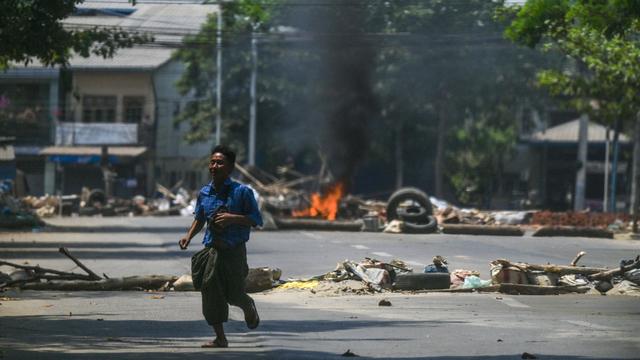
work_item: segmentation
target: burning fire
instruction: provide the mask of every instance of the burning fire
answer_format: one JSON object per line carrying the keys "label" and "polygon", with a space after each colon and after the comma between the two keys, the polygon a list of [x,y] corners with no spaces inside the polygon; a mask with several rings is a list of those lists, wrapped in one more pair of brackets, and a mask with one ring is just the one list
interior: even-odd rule
{"label": "burning fire", "polygon": [[322,195],[319,193],[313,193],[311,196],[311,206],[307,209],[292,212],[293,217],[321,217],[330,220],[335,220],[338,210],[339,202],[343,195],[344,187],[342,183],[338,182],[328,189],[326,193]]}

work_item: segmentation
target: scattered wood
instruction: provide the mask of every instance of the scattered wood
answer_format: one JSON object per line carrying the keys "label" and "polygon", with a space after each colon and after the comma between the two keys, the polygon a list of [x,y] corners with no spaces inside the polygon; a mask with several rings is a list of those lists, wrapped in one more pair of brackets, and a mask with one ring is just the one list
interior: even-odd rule
{"label": "scattered wood", "polygon": [[77,259],[77,258],[70,254],[70,252],[64,247],[60,247],[59,252],[63,254],[73,261],[73,262],[90,275],[91,280],[98,280],[102,278],[96,274]]}
{"label": "scattered wood", "polygon": [[575,274],[590,275],[606,271],[609,270],[604,268],[582,267],[549,264],[545,265],[532,264],[517,262],[513,262],[503,259],[494,260],[492,263],[500,264],[504,267],[515,267],[525,272],[534,271],[540,271],[558,274],[559,275]]}
{"label": "scattered wood", "polygon": [[32,266],[22,265],[0,260],[0,265],[4,265],[33,272],[35,276],[36,275],[44,275],[47,273],[54,274],[62,276],[72,277],[78,280],[92,280],[89,275],[79,274],[71,272],[67,272],[51,269],[45,268],[38,266]]}
{"label": "scattered wood", "polygon": [[582,251],[581,250],[571,262],[570,265],[572,266],[576,266],[579,260],[585,255],[586,255],[586,252]]}
{"label": "scattered wood", "polygon": [[591,281],[602,280],[607,280],[614,276],[618,275],[623,274],[628,271],[638,268],[640,268],[640,256],[637,256],[635,260],[632,264],[615,269],[607,270],[592,274],[588,277]]}
{"label": "scattered wood", "polygon": [[109,291],[132,290],[157,290],[163,287],[167,282],[172,283],[179,277],[175,276],[148,275],[150,276],[133,276],[129,277],[105,279],[94,281],[81,280],[69,281],[54,281],[30,283],[26,283],[20,287],[26,290],[74,291]]}
{"label": "scattered wood", "polygon": [[39,266],[31,266],[16,264],[0,260],[0,265],[5,265],[26,271],[28,276],[27,278],[17,279],[3,283],[0,283],[0,288],[8,287],[17,285],[20,286],[29,283],[37,283],[43,280],[58,282],[63,281],[93,281],[102,279],[71,254],[66,248],[62,247],[58,251],[73,261],[78,266],[85,271],[87,275],[61,271],[53,269],[43,268]]}

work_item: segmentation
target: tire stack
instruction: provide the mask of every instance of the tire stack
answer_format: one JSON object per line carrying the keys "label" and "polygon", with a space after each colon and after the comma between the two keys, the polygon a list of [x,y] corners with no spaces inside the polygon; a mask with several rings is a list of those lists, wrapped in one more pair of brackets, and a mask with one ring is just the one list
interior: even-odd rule
{"label": "tire stack", "polygon": [[[437,221],[433,215],[432,206],[428,196],[422,190],[411,187],[406,187],[398,190],[391,195],[387,203],[387,220],[402,220],[403,224],[402,228],[405,233],[421,234],[434,233],[437,229]],[[408,206],[400,206],[408,202],[412,203]]]}

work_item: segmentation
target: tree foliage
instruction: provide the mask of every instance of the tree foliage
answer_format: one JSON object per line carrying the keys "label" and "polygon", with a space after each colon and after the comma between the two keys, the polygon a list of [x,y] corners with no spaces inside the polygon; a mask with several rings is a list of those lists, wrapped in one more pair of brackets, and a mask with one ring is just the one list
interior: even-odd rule
{"label": "tree foliage", "polygon": [[505,32],[506,36],[516,42],[532,47],[541,45],[542,50],[559,52],[571,60],[572,64],[563,70],[553,69],[542,70],[538,75],[538,82],[553,94],[565,99],[570,106],[577,111],[590,113],[596,121],[611,123],[618,119],[629,120],[640,110],[640,103],[637,99],[640,92],[640,2],[631,0],[590,1],[586,0],[572,1],[530,0],[521,8],[514,12],[509,26]]}
{"label": "tree foliage", "polygon": [[[398,138],[402,139],[401,155],[405,160],[405,183],[431,190],[433,186],[432,170],[440,120],[445,123],[445,174],[459,199],[474,203],[483,195],[494,190],[502,159],[516,140],[515,117],[519,104],[526,100],[532,108],[544,99],[531,87],[538,59],[536,53],[512,45],[501,37],[504,26],[493,19],[500,2],[477,0],[454,2],[439,0],[417,1],[359,1],[349,2],[329,0],[307,6],[299,2],[243,0],[224,4],[223,117],[223,141],[244,149],[249,106],[250,42],[254,25],[259,24],[258,117],[259,148],[264,157],[257,162],[271,171],[289,155],[294,155],[308,170],[319,163],[315,148],[332,148],[345,157],[353,154],[340,144],[349,141],[364,129],[367,141],[357,148],[366,152],[359,166],[363,169],[359,192],[392,189]],[[189,38],[175,56],[186,64],[186,72],[179,83],[182,93],[192,95],[193,99],[176,120],[190,122],[192,131],[187,137],[194,142],[212,137],[214,116],[215,46],[216,21],[212,17],[197,35]],[[362,104],[363,93],[367,93],[366,122],[355,127],[342,126],[344,138],[322,131],[326,123],[347,121],[332,115],[341,105],[353,100]],[[349,82],[365,80],[367,92]],[[338,158],[329,156],[329,166],[335,166]],[[462,194],[473,188],[474,194]],[[379,176],[369,176],[374,170]]]}
{"label": "tree foliage", "polygon": [[73,30],[64,27],[61,21],[73,14],[77,7],[83,0],[6,0],[0,2],[0,66],[0,70],[8,68],[13,63],[28,64],[36,59],[46,66],[60,65],[65,66],[68,62],[69,58],[75,54],[80,56],[87,57],[93,54],[105,57],[112,57],[118,48],[130,47],[135,44],[151,41],[151,38],[143,34],[132,33],[118,29],[95,28],[80,30]]}

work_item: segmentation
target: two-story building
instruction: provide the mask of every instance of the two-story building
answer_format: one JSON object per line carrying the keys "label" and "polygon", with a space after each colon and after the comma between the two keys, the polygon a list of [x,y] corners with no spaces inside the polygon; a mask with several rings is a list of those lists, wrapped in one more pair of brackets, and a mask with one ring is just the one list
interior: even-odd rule
{"label": "two-story building", "polygon": [[[65,194],[78,193],[82,187],[101,188],[105,185],[104,172],[106,168],[115,173],[113,195],[153,194],[156,181],[170,187],[180,180],[187,186],[193,189],[207,178],[206,169],[195,166],[211,149],[212,141],[191,146],[184,141],[185,126],[174,125],[174,118],[189,98],[179,95],[175,85],[183,72],[183,65],[171,58],[172,52],[181,45],[183,35],[196,34],[209,16],[215,16],[219,6],[183,2],[164,3],[140,0],[134,6],[124,2],[87,1],[79,5],[76,14],[64,20],[65,26],[77,29],[99,27],[116,28],[153,35],[155,43],[118,50],[113,58],[105,59],[98,56],[71,58],[67,68],[46,68],[36,64],[25,67],[19,65],[0,76],[0,114],[10,112],[17,125],[15,133],[5,134],[16,137],[16,165],[26,173],[33,194],[61,192]],[[29,122],[36,124],[22,127]]]}

